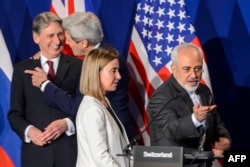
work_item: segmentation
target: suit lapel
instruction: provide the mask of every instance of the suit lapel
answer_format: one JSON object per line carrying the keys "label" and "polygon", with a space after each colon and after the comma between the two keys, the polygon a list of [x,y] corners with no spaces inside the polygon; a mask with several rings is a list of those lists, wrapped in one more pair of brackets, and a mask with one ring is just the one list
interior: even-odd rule
{"label": "suit lapel", "polygon": [[70,60],[67,58],[68,57],[62,54],[59,61],[58,67],[55,78],[54,82],[57,83],[59,83],[63,81],[63,78],[65,78],[65,76],[70,66]]}
{"label": "suit lapel", "polygon": [[196,92],[199,96],[200,98],[201,105],[206,106],[207,106],[207,99],[206,101],[207,93],[206,95],[205,91],[201,91],[200,89],[201,89],[199,86]]}
{"label": "suit lapel", "polygon": [[36,60],[34,60],[34,59],[30,61],[33,63],[31,63],[33,67],[32,68],[38,67],[42,68],[40,59]]}

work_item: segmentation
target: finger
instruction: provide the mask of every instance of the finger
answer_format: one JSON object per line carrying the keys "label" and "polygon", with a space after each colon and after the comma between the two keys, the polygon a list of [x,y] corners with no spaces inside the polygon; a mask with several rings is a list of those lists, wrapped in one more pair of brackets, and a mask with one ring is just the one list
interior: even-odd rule
{"label": "finger", "polygon": [[210,110],[214,110],[217,106],[218,105],[212,105],[211,107],[210,105]]}
{"label": "finger", "polygon": [[37,67],[34,69],[39,72],[43,71],[41,68]]}
{"label": "finger", "polygon": [[49,132],[44,132],[44,133],[41,139],[46,142],[47,142],[53,138],[53,134]]}
{"label": "finger", "polygon": [[25,70],[24,73],[28,74],[32,74],[32,76],[35,72],[36,71],[30,70]]}

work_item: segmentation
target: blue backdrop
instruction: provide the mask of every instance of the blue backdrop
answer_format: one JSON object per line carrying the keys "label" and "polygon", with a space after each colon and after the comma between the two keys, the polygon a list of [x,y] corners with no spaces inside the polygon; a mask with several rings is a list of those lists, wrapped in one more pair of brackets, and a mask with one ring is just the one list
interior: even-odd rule
{"label": "blue backdrop", "polygon": [[[233,142],[232,149],[250,149],[249,140],[250,142],[250,136],[248,133],[250,130],[249,115],[250,117],[250,72],[249,68],[250,60],[248,53],[250,46],[250,36],[249,38],[250,28],[250,0],[186,0],[187,10],[191,17],[191,19],[196,30],[206,56],[213,90],[216,102],[218,106],[219,112],[222,118],[232,135]],[[22,60],[27,59],[35,53],[38,49],[36,45],[32,42],[31,29],[31,23],[35,15],[42,11],[49,10],[51,0],[0,0],[0,27],[2,30],[9,50],[11,55],[12,62],[16,63]],[[133,24],[136,7],[136,0],[94,0],[92,3],[92,8],[102,21],[104,31],[106,39],[111,43],[125,56],[126,56],[130,39],[131,29]]]}

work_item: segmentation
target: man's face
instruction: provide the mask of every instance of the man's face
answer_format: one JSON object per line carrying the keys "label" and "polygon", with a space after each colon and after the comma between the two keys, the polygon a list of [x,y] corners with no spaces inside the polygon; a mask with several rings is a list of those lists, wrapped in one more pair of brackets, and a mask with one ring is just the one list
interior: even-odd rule
{"label": "man's face", "polygon": [[86,47],[85,44],[84,40],[79,42],[74,41],[68,31],[65,31],[65,35],[66,39],[65,43],[70,46],[70,47],[72,51],[75,56],[79,56],[86,55],[85,50]]}
{"label": "man's face", "polygon": [[182,48],[179,52],[177,64],[171,66],[172,70],[174,76],[178,82],[183,88],[187,90],[192,91],[196,90],[199,85],[200,81],[202,77],[202,71],[203,71],[202,67],[203,61],[202,63],[202,58],[198,53],[196,49],[192,48]]}
{"label": "man's face", "polygon": [[61,51],[63,47],[65,38],[64,35],[64,31],[62,27],[59,23],[55,22],[51,22],[48,27],[44,28],[41,30],[40,34],[33,33],[33,38],[36,44],[38,44],[43,55],[49,59],[51,59],[57,57]]}

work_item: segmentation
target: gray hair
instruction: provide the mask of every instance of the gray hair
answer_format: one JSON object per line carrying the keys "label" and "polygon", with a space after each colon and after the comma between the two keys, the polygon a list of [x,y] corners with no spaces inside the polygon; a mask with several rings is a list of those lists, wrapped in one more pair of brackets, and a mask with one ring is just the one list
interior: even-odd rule
{"label": "gray hair", "polygon": [[51,22],[56,22],[60,24],[61,26],[62,24],[62,19],[57,15],[51,12],[43,12],[36,16],[34,20],[32,25],[32,29],[33,33],[40,34],[41,30],[47,27],[48,27]]}
{"label": "gray hair", "polygon": [[191,43],[183,43],[181,44],[176,46],[173,50],[171,56],[171,60],[173,65],[176,65],[178,62],[178,55],[180,50],[184,48],[193,48],[197,50],[198,54],[202,57],[203,52],[202,52],[201,48],[200,48],[197,46]]}
{"label": "gray hair", "polygon": [[63,28],[70,34],[72,39],[76,42],[79,42],[85,39],[86,40],[88,41],[90,45],[95,45],[99,43],[103,40],[103,33],[100,20],[98,18],[94,13],[88,12],[76,12],[63,19]]}

